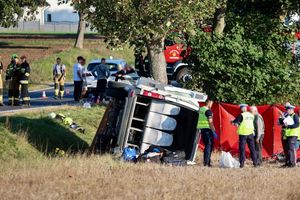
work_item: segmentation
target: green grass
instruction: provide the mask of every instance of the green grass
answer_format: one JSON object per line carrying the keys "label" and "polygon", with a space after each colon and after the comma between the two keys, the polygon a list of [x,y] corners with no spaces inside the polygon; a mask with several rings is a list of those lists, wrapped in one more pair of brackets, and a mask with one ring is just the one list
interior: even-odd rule
{"label": "green grass", "polygon": [[99,43],[99,46],[95,48],[83,49],[82,50],[73,48],[54,54],[48,56],[39,60],[32,62],[31,67],[32,67],[31,80],[34,83],[47,83],[52,82],[52,67],[54,63],[56,58],[58,57],[62,58],[63,62],[67,68],[67,81],[73,81],[73,66],[76,61],[78,55],[84,56],[87,60],[87,65],[91,60],[95,59],[99,59],[103,57],[108,58],[112,56],[115,58],[122,58],[126,60],[130,64],[134,64],[134,58],[132,49],[126,47],[122,50],[111,50],[107,49],[105,43]]}
{"label": "green grass", "polygon": [[33,157],[43,157],[43,155],[54,155],[56,148],[71,153],[78,153],[85,152],[88,148],[95,134],[103,114],[104,108],[102,107],[94,107],[90,109],[77,108],[73,107],[69,107],[62,110],[54,110],[55,113],[60,113],[72,118],[75,122],[86,129],[85,135],[66,126],[60,121],[56,119],[51,119],[48,117],[49,111],[29,112],[27,113],[4,117],[0,117],[0,160],[4,161],[16,159],[27,159]]}

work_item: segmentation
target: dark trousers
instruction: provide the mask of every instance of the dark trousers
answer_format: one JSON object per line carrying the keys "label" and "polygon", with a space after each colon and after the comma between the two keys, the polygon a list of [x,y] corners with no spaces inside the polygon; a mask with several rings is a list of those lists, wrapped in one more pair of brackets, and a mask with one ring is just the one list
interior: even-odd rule
{"label": "dark trousers", "polygon": [[105,96],[105,92],[107,84],[107,80],[105,79],[100,79],[102,80],[98,80],[97,83],[97,87],[94,93],[95,101],[96,102],[99,95],[100,95],[100,101],[102,101],[103,100]]}
{"label": "dark trousers", "polygon": [[204,166],[211,166],[211,156],[213,149],[214,143],[214,139],[213,134],[211,129],[201,129],[201,137],[203,141],[205,146],[204,153]]}
{"label": "dark trousers", "polygon": [[[262,136],[258,139],[258,142],[256,140],[255,142],[255,149],[257,153],[257,156],[258,164],[261,165],[263,160],[262,159],[262,152],[263,146],[262,146],[264,135],[260,135]],[[257,140],[256,138],[255,141],[256,139]]]}
{"label": "dark trousers", "polygon": [[74,100],[78,102],[79,101],[80,101],[82,90],[83,85],[83,81],[74,81]]}
{"label": "dark trousers", "polygon": [[24,106],[25,105],[29,105],[30,103],[30,98],[28,88],[28,84],[21,84],[21,97],[23,101]]}
{"label": "dark trousers", "polygon": [[282,145],[285,157],[285,165],[288,165],[288,155],[287,157],[288,152],[288,148],[286,147],[288,147],[287,143],[287,139],[282,137]]}
{"label": "dark trousers", "polygon": [[287,163],[289,167],[293,167],[296,166],[295,153],[295,147],[297,140],[297,136],[289,136],[291,137],[287,137]]}
{"label": "dark trousers", "polygon": [[16,78],[12,78],[9,82],[9,86],[8,95],[9,101],[8,105],[12,106],[16,106],[19,105],[19,97],[20,93],[19,88],[20,85],[18,79]]}
{"label": "dark trousers", "polygon": [[244,163],[246,159],[245,152],[246,143],[247,143],[249,150],[250,148],[251,157],[254,166],[257,166],[257,154],[255,150],[255,146],[254,135],[252,134],[250,135],[239,135],[239,156],[240,166],[241,168],[244,167]]}

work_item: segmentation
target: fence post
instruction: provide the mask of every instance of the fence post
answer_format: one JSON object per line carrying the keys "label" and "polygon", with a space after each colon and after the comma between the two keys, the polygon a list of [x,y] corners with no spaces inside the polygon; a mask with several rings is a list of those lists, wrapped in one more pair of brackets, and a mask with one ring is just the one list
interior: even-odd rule
{"label": "fence post", "polygon": [[54,32],[56,32],[56,22],[54,22]]}

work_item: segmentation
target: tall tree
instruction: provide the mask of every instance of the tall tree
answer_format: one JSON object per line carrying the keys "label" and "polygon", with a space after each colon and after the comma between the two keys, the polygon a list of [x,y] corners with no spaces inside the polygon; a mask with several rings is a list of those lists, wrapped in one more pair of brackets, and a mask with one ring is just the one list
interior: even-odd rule
{"label": "tall tree", "polygon": [[37,8],[40,6],[48,5],[47,4],[46,0],[0,0],[0,26],[5,27],[16,26],[19,19],[25,15],[25,17],[29,17],[32,18],[36,12]]}
{"label": "tall tree", "polygon": [[64,4],[71,3],[71,4],[78,13],[79,17],[79,21],[78,26],[76,40],[74,46],[75,47],[81,49],[84,47],[84,40],[87,22],[88,13],[90,12],[90,4],[89,0],[58,0],[58,4]]}
{"label": "tall tree", "polygon": [[191,59],[194,64],[192,88],[204,91],[210,96],[223,102],[236,103],[246,102],[256,104],[284,102],[288,100],[299,103],[299,91],[300,77],[299,68],[293,61],[291,52],[284,48],[285,45],[294,40],[294,36],[283,30],[283,24],[280,22],[279,17],[283,11],[295,8],[292,1],[272,0],[256,0],[250,1],[244,0],[240,1],[228,0],[226,16],[226,27],[222,35],[199,32],[194,36],[189,38],[193,49]]}
{"label": "tall tree", "polygon": [[100,33],[105,35],[110,45],[112,45],[144,43],[148,52],[150,63],[150,70],[154,78],[160,82],[167,83],[166,64],[164,53],[164,41],[168,33],[175,29],[178,30],[187,32],[198,28],[197,22],[204,19],[212,16],[216,6],[216,0],[163,0],[165,1],[157,0],[95,0],[90,2],[95,11],[90,15],[92,24]]}

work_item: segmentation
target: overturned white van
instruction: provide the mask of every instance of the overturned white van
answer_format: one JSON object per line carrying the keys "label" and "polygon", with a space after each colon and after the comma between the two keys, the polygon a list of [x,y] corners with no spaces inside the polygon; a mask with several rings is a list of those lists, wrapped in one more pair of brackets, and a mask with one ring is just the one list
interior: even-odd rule
{"label": "overturned white van", "polygon": [[197,152],[199,136],[196,129],[198,119],[199,103],[205,102],[207,98],[206,94],[162,84],[151,79],[141,78],[136,84],[132,84],[121,82],[109,82],[108,85],[107,95],[113,98],[108,106],[90,149],[91,153],[121,152],[124,148],[129,147],[135,148],[141,154],[152,145],[158,146],[170,151],[184,151],[186,160],[194,161]]}

